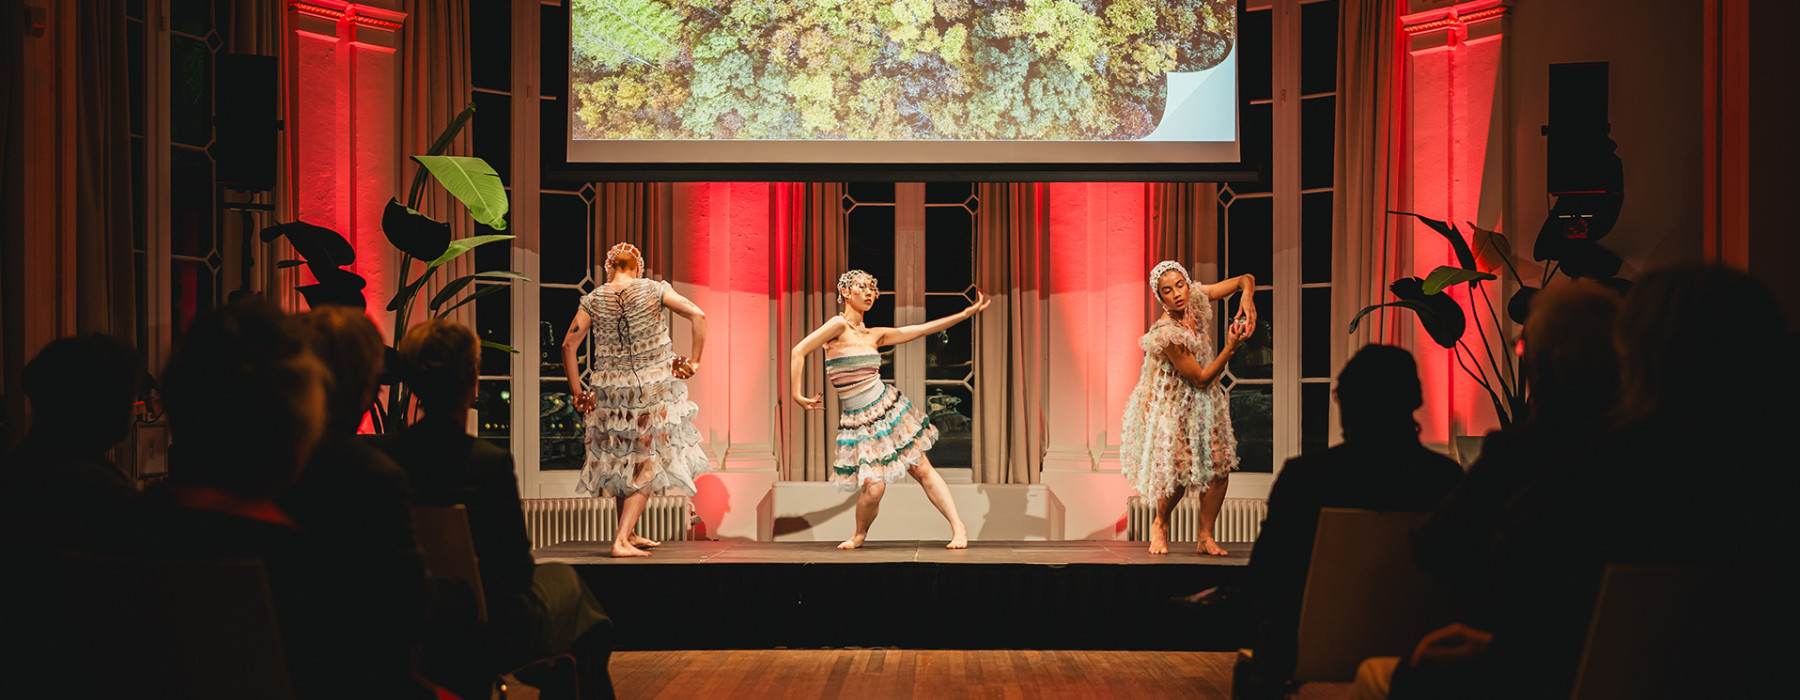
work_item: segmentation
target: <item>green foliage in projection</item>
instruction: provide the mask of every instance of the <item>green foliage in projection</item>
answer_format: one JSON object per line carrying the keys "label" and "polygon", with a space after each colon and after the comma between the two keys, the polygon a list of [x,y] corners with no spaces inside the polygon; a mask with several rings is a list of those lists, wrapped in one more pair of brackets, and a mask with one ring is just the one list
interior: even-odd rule
{"label": "green foliage in projection", "polygon": [[1223,59],[1235,42],[1234,0],[573,0],[571,126],[577,139],[1133,140],[1153,132],[1164,116],[1167,73],[1207,69]]}

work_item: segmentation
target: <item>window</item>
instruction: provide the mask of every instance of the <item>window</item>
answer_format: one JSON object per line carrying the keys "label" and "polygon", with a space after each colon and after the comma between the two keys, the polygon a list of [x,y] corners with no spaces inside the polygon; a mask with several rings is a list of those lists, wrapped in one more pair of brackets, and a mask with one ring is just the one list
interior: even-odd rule
{"label": "window", "polygon": [[[511,119],[511,15],[508,3],[489,0],[469,3],[471,81],[476,112],[468,124],[474,154],[496,168],[512,199],[511,156],[513,137]],[[515,390],[512,356],[507,352],[484,346],[481,352],[479,387],[475,407],[478,413],[477,435],[511,451],[512,445],[513,414],[511,406]],[[512,321],[513,295],[530,288],[496,289],[473,302],[475,329],[481,341],[517,347]],[[511,271],[511,247],[502,241],[474,249],[476,271]],[[511,232],[496,231],[477,223],[473,235],[486,235]],[[478,291],[497,282],[478,279],[474,284]]]}
{"label": "window", "polygon": [[[975,229],[978,204],[973,183],[848,183],[843,203],[847,218],[848,265],[876,276],[884,289],[881,299],[865,317],[866,326],[914,325],[959,312],[974,300]],[[913,400],[939,430],[940,438],[930,453],[933,466],[944,469],[971,469],[975,410],[973,356],[974,324],[962,322],[942,332],[882,351],[881,377]]]}
{"label": "window", "polygon": [[[1273,472],[1280,459],[1325,447],[1329,435],[1330,393],[1330,313],[1338,0],[1276,0],[1268,4],[1248,4],[1240,15],[1239,43],[1243,158],[1266,174],[1263,182],[1220,185],[1218,209],[1222,274],[1228,277],[1247,273],[1255,276],[1259,329],[1230,363],[1226,379],[1243,472]],[[1219,333],[1229,319],[1221,317]]]}

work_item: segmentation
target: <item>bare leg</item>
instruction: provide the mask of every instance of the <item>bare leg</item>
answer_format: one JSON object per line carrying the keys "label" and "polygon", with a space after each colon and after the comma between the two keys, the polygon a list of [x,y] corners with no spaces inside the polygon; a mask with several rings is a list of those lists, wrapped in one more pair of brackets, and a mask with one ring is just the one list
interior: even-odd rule
{"label": "bare leg", "polygon": [[1171,514],[1174,509],[1185,496],[1185,488],[1178,485],[1175,490],[1157,501],[1156,512],[1151,526],[1150,537],[1149,553],[1154,555],[1167,554],[1171,523]]}
{"label": "bare leg", "polygon": [[[643,548],[652,548],[660,545],[660,542],[643,537],[633,532],[630,538],[630,544],[636,547]],[[615,512],[623,515],[625,507],[626,496],[615,496]]]}
{"label": "bare leg", "polygon": [[862,547],[870,527],[878,513],[881,499],[885,492],[886,482],[877,479],[864,482],[859,492],[856,508],[856,531],[853,536],[838,545],[838,549],[854,549]]}
{"label": "bare leg", "polygon": [[1229,477],[1229,472],[1218,474],[1209,484],[1207,489],[1201,498],[1201,509],[1198,538],[1197,552],[1215,556],[1224,556],[1229,553],[1214,539],[1214,527],[1226,493]]}
{"label": "bare leg", "polygon": [[967,547],[967,536],[966,529],[959,517],[952,497],[946,483],[931,465],[928,459],[921,455],[921,463],[909,468],[909,472],[923,487],[928,498],[947,519],[952,529],[952,537],[946,549],[962,549]]}
{"label": "bare leg", "polygon": [[620,505],[618,526],[611,552],[612,557],[626,557],[649,556],[649,553],[634,545],[635,528],[646,506],[649,495],[643,488],[653,477],[650,465],[645,464],[640,466],[634,476],[634,484],[637,488],[632,494],[623,498]]}

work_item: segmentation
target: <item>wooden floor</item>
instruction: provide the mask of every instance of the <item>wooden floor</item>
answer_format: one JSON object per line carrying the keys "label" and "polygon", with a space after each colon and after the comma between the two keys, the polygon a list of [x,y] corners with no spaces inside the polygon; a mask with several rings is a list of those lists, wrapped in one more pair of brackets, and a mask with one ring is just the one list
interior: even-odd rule
{"label": "wooden floor", "polygon": [[937,700],[960,698],[1228,698],[1233,654],[1213,652],[827,649],[819,650],[752,650],[615,652],[609,669],[620,700],[647,698],[689,699],[840,698],[926,698]]}
{"label": "wooden floor", "polygon": [[1196,553],[1194,543],[1171,543],[1172,552],[1166,555],[1148,555],[1147,543],[1127,541],[976,541],[964,550],[946,550],[942,542],[900,541],[871,541],[858,550],[839,550],[833,542],[672,541],[652,550],[653,556],[615,559],[608,555],[610,542],[570,541],[534,550],[538,563],[554,562],[581,565],[627,566],[757,564],[846,564],[925,563],[969,565],[992,564],[1028,565],[1117,564],[1140,566],[1245,566],[1249,561],[1251,543],[1228,543],[1229,556],[1215,557]]}

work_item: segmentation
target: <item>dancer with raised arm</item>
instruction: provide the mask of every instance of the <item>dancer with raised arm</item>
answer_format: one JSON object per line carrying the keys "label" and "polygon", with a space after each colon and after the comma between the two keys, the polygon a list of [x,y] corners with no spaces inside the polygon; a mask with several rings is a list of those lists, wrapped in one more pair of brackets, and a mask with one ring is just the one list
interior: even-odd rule
{"label": "dancer with raised arm", "polygon": [[[633,244],[619,243],[607,253],[606,267],[611,273],[609,281],[584,296],[562,344],[563,363],[576,410],[584,415],[586,460],[576,490],[595,496],[606,490],[617,499],[619,521],[611,556],[649,556],[643,549],[661,544],[636,534],[635,528],[651,493],[677,487],[691,497],[695,494],[694,477],[711,469],[699,446],[700,436],[692,422],[699,409],[689,399],[685,381],[698,370],[705,341],[706,314],[664,282],[645,279],[642,255]],[[675,356],[664,308],[686,318],[692,326],[692,358]],[[577,351],[591,333],[593,353],[585,387],[577,372]]]}
{"label": "dancer with raised arm", "polygon": [[[1175,261],[1164,261],[1153,267],[1148,283],[1165,311],[1138,342],[1146,354],[1138,383],[1128,398],[1121,439],[1122,473],[1142,497],[1157,504],[1148,552],[1152,554],[1167,554],[1170,514],[1191,489],[1203,494],[1197,552],[1218,556],[1229,553],[1215,541],[1213,529],[1226,492],[1229,471],[1237,468],[1236,442],[1230,421],[1228,397],[1218,381],[1231,357],[1255,329],[1256,313],[1252,299],[1254,280],[1247,274],[1210,285],[1193,285],[1185,268]],[[1226,333],[1224,346],[1215,358],[1210,335],[1213,302],[1242,291],[1238,314]]]}
{"label": "dancer with raised arm", "polygon": [[948,328],[973,316],[988,307],[992,299],[979,291],[977,301],[959,313],[922,324],[893,328],[867,328],[863,316],[880,297],[876,278],[860,270],[850,270],[840,277],[837,287],[845,308],[801,341],[791,352],[792,399],[809,410],[823,409],[822,395],[804,396],[801,383],[807,354],[824,347],[826,375],[841,400],[832,482],[845,491],[858,491],[855,535],[838,545],[839,550],[861,548],[878,511],[887,483],[910,473],[923,487],[926,495],[950,523],[952,534],[948,549],[967,548],[967,533],[944,480],[931,465],[926,454],[939,434],[922,410],[879,378],[880,347],[904,343]]}

